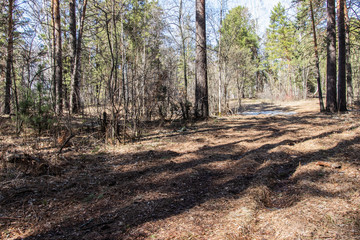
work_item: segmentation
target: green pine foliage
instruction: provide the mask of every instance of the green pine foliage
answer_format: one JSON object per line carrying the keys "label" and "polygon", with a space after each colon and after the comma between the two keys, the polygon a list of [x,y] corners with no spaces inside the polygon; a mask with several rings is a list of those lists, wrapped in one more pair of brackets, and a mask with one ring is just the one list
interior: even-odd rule
{"label": "green pine foliage", "polygon": [[247,8],[240,6],[230,10],[223,21],[222,34],[224,45],[236,46],[240,48],[250,49],[254,54],[257,52],[259,45],[259,38],[256,32],[256,27],[255,22],[252,18]]}
{"label": "green pine foliage", "polygon": [[225,80],[224,87],[225,85],[225,102],[231,93],[237,96],[238,103],[238,107],[241,108],[241,100],[245,95],[248,96],[254,95],[256,77],[256,73],[258,70],[258,65],[259,37],[256,32],[256,24],[247,8],[240,6],[229,11],[224,20],[222,30],[221,49],[222,49],[221,53],[222,63],[224,64]]}
{"label": "green pine foliage", "polygon": [[[165,3],[147,0],[103,0],[88,2],[84,23],[84,30],[81,45],[81,108],[95,109],[98,116],[106,110],[113,117],[112,122],[138,124],[143,121],[169,117],[182,117],[184,109],[188,109],[187,119],[191,114],[191,107],[195,101],[195,58],[196,54],[194,2],[183,0],[181,9],[178,1]],[[292,0],[291,9],[286,9],[280,2],[272,9],[269,24],[264,38],[260,39],[254,14],[245,7],[239,6],[228,10],[225,6],[221,14],[223,18],[220,30],[220,8],[207,4],[207,40],[208,76],[210,109],[214,115],[220,102],[221,110],[227,112],[235,106],[228,104],[238,100],[240,108],[242,98],[253,97],[288,99],[317,96],[317,78],[309,0]],[[51,125],[53,110],[53,60],[51,2],[47,1],[29,7],[30,1],[17,1],[15,13],[14,74],[18,92],[15,100],[15,85],[11,91],[11,108],[13,114],[19,113],[24,122],[37,129],[45,129]],[[350,46],[354,95],[355,101],[360,91],[359,51],[360,41],[359,26],[360,4],[356,1],[347,1],[350,15]],[[70,101],[71,83],[71,54],[69,40],[69,1],[61,1],[61,11],[63,80],[65,115]],[[322,86],[324,93],[326,74],[326,2],[319,0],[313,0],[314,14],[316,28]],[[7,1],[0,1],[0,79],[5,77],[7,46]],[[77,1],[76,16],[79,23],[84,1]],[[4,81],[0,81],[0,98],[4,99]],[[40,68],[43,74],[39,80],[38,72]]]}
{"label": "green pine foliage", "polygon": [[274,70],[278,71],[288,64],[294,58],[295,52],[295,29],[294,25],[286,15],[285,8],[279,2],[271,12],[270,25],[267,31],[266,47],[265,49],[269,60]]}
{"label": "green pine foliage", "polygon": [[38,82],[35,89],[29,90],[28,88],[27,93],[21,101],[19,101],[19,113],[18,111],[19,120],[26,124],[28,126],[33,128],[38,131],[39,134],[44,130],[50,129],[56,121],[53,115],[53,112],[48,91],[45,90],[42,82]]}

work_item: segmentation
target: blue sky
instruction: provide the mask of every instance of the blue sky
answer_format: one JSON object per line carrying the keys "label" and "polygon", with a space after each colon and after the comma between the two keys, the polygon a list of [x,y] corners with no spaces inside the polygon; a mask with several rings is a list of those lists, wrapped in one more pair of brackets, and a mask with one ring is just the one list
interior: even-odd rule
{"label": "blue sky", "polygon": [[[227,3],[226,6],[226,10],[228,11],[235,7],[239,6],[239,5],[247,7],[252,15],[253,19],[257,19],[258,30],[257,32],[262,39],[267,27],[269,26],[271,10],[272,10],[274,6],[280,2],[286,8],[290,7],[291,3],[291,0],[222,0],[222,1]],[[216,33],[218,30],[216,25],[219,23],[218,16],[219,18],[220,4],[221,0],[210,0],[205,0],[207,7],[211,9],[212,12],[207,12],[209,18],[212,18],[212,24],[207,24],[207,32],[211,34],[212,33]],[[168,13],[168,19],[175,18],[169,21],[177,22],[178,8],[180,0],[159,0],[161,6],[163,6],[167,15]],[[192,17],[194,22],[195,14],[195,4],[196,0],[183,0],[183,11],[187,12]]]}
{"label": "blue sky", "polygon": [[[230,9],[240,5],[245,6],[249,9],[253,16],[253,18],[258,20],[259,33],[262,34],[264,33],[269,24],[271,11],[275,5],[281,2],[282,4],[286,8],[290,7],[291,1],[292,0],[238,0],[228,0],[228,7],[229,11]],[[220,0],[209,0],[213,2]]]}

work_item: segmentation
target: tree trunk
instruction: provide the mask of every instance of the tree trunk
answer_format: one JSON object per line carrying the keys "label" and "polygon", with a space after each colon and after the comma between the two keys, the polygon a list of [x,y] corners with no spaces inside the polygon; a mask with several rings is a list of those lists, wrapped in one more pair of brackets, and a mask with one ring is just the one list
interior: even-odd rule
{"label": "tree trunk", "polygon": [[[83,4],[81,17],[80,20],[80,26],[78,36],[76,36],[76,17],[75,10],[72,17],[74,21],[72,25],[70,25],[70,30],[73,37],[74,42],[71,42],[72,47],[74,47],[75,51],[72,51],[73,55],[73,64],[74,66],[72,70],[71,77],[71,87],[70,106],[72,113],[78,113],[80,110],[80,91],[81,69],[81,63],[82,39],[85,17],[87,4],[87,0],[85,0]],[[71,2],[76,0],[70,0]]]}
{"label": "tree trunk", "polygon": [[74,113],[73,109],[74,110],[76,110],[76,96],[74,97],[73,95],[75,91],[74,87],[76,86],[76,81],[78,81],[78,79],[76,79],[76,74],[74,74],[74,71],[76,63],[75,61],[77,49],[77,45],[76,26],[76,7],[75,9],[76,0],[69,0],[69,12],[70,18],[69,29],[70,35],[69,33],[70,41],[70,74],[71,78],[70,105],[70,111]]}
{"label": "tree trunk", "polygon": [[336,90],[336,35],[335,12],[335,0],[327,0],[327,88],[326,103],[326,107],[327,111],[333,112],[337,111]]}
{"label": "tree trunk", "polygon": [[350,21],[347,7],[345,2],[344,6],[345,16],[345,24],[346,44],[346,75],[347,95],[347,101],[349,105],[352,105],[353,103],[353,97],[354,97],[353,93],[352,74],[352,66],[350,60],[351,49],[350,40]]}
{"label": "tree trunk", "polygon": [[118,65],[119,56],[118,58],[119,53],[118,49],[119,45],[118,42],[117,23],[118,19],[117,18],[118,12],[117,14],[116,6],[117,4],[115,0],[112,0],[111,8],[111,12],[112,18],[111,16],[112,22],[112,27],[113,33],[111,34],[113,39],[114,63],[113,61],[114,66],[113,79],[113,93],[114,103],[119,103],[119,85],[120,87],[118,80],[118,69],[119,63]]}
{"label": "tree trunk", "polygon": [[220,25],[219,38],[219,42],[218,59],[218,69],[219,73],[218,88],[218,115],[220,118],[221,114],[221,91],[222,73],[221,56],[221,47],[222,29],[222,25],[223,7],[223,0],[221,0],[220,5]]}
{"label": "tree trunk", "polygon": [[55,80],[57,88],[56,110],[56,113],[61,114],[62,114],[63,108],[62,80],[62,47],[61,32],[61,28],[60,7],[60,0],[54,0],[54,17],[55,23],[54,21],[55,37],[55,59],[56,63]]}
{"label": "tree trunk", "polygon": [[114,89],[112,85],[113,74],[115,66],[115,59],[113,49],[113,44],[111,40],[109,25],[110,19],[107,18],[107,14],[105,12],[105,25],[107,40],[111,57],[111,67],[110,74],[108,80],[108,86],[109,98],[112,104],[114,104]]}
{"label": "tree trunk", "polygon": [[16,133],[19,133],[20,131],[20,126],[21,124],[19,118],[19,102],[17,89],[16,78],[16,74],[14,70],[14,61],[12,61],[12,67],[11,65],[12,70],[13,80],[14,98],[16,113]]}
{"label": "tree trunk", "polygon": [[[319,97],[320,111],[323,112],[324,110],[324,106],[322,92],[321,83],[320,64],[318,50],[317,40],[317,36],[316,32],[314,15],[313,8],[312,0],[310,0],[310,7],[312,23],[313,37],[314,44],[315,60],[317,79],[318,91]],[[307,88],[307,86],[303,86],[305,87],[306,90]],[[305,93],[306,94],[307,90]]]}
{"label": "tree trunk", "polygon": [[9,0],[8,19],[8,39],[7,52],[6,71],[5,90],[5,94],[4,105],[5,103],[4,110],[4,114],[10,114],[11,110],[11,73],[13,61],[13,14],[14,0]]}
{"label": "tree trunk", "polygon": [[16,74],[14,70],[14,61],[12,61],[12,67],[11,65],[12,71],[13,81],[12,85],[13,84],[14,95],[13,99],[14,98],[16,112],[16,116],[19,112],[19,104],[17,88],[16,79]]}
{"label": "tree trunk", "polygon": [[127,82],[127,76],[125,71],[126,67],[126,50],[124,42],[125,42],[125,38],[123,20],[123,16],[121,13],[120,25],[121,23],[120,41],[121,39],[121,69],[122,87],[123,107],[123,142],[125,145],[126,128],[126,124],[128,116],[128,96],[127,91],[128,87]]}
{"label": "tree trunk", "polygon": [[344,10],[345,0],[338,0],[338,40],[339,44],[338,51],[338,102],[338,110],[341,112],[346,111],[346,56],[346,52],[345,29],[345,21]]}
{"label": "tree trunk", "polygon": [[205,0],[196,0],[196,78],[195,101],[195,118],[207,118],[209,115],[208,94],[207,73],[206,43],[206,32],[205,9]]}
{"label": "tree trunk", "polygon": [[188,87],[187,70],[186,43],[184,33],[183,25],[184,23],[182,13],[183,6],[183,2],[184,1],[180,0],[179,5],[179,14],[178,21],[181,39],[181,53],[183,61],[183,66],[184,88],[183,95],[184,93],[184,99],[182,104],[183,118],[188,120],[189,116],[188,91]]}
{"label": "tree trunk", "polygon": [[73,71],[74,67],[74,63],[76,52],[76,10],[75,3],[76,5],[76,0],[69,0],[69,17],[70,15],[69,24],[69,29],[70,35],[69,33],[70,45],[70,64],[71,74]]}
{"label": "tree trunk", "polygon": [[52,26],[52,30],[51,35],[52,33],[51,52],[51,67],[52,85],[53,103],[53,107],[54,111],[56,111],[57,95],[57,90],[56,77],[55,79],[56,73],[56,51],[55,47],[56,43],[55,32],[55,18],[54,14],[55,0],[51,0],[51,16]]}

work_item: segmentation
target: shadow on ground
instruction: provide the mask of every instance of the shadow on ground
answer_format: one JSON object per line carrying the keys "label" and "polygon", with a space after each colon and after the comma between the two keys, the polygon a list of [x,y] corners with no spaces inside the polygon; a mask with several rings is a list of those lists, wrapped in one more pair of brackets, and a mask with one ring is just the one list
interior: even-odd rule
{"label": "shadow on ground", "polygon": [[[193,134],[214,135],[220,130],[246,131],[255,130],[265,132],[255,137],[244,137],[228,143],[211,146],[205,145],[197,150],[188,152],[154,150],[118,155],[104,153],[73,155],[68,158],[61,175],[55,176],[24,177],[23,183],[14,188],[2,188],[0,199],[1,206],[0,216],[16,216],[22,211],[23,215],[19,221],[26,228],[37,224],[36,233],[23,239],[107,239],[140,239],[149,237],[148,233],[139,231],[134,236],[134,230],[143,224],[184,214],[194,208],[215,200],[238,199],[245,195],[248,189],[255,186],[265,186],[272,191],[278,191],[285,187],[289,189],[281,200],[282,204],[264,202],[264,206],[282,208],[292,206],[302,199],[303,194],[332,198],[338,195],[310,187],[306,189],[291,189],[297,182],[309,177],[316,180],[326,177],[326,173],[316,171],[291,178],[299,165],[305,165],[315,161],[325,161],[337,155],[345,154],[351,148],[360,144],[360,136],[341,141],[335,147],[315,152],[294,155],[281,151],[273,152],[272,150],[280,146],[292,145],[310,140],[319,140],[334,134],[352,130],[359,126],[338,130],[334,130],[295,139],[276,140],[290,133],[296,133],[307,127],[316,125],[322,119],[329,119],[328,115],[309,114],[303,115],[269,118],[248,118],[247,121],[228,120],[225,126],[206,124],[201,127],[184,132],[176,132],[162,137],[164,138],[175,139],[180,136],[186,137]],[[261,141],[261,146],[251,149],[241,147],[243,143]],[[10,219],[1,224],[1,230],[13,225]],[[283,204],[287,195],[297,196],[287,204]],[[154,135],[147,139],[161,138]],[[351,160],[359,164],[359,158]],[[218,133],[219,138],[226,137]],[[316,124],[313,119],[319,120]],[[23,210],[19,211],[20,206]]]}

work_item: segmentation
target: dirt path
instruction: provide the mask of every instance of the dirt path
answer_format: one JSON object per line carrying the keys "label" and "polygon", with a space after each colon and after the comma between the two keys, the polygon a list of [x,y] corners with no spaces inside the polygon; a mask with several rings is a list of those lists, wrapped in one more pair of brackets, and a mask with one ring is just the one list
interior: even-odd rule
{"label": "dirt path", "polygon": [[[92,145],[86,148],[76,148],[77,141],[57,162],[59,171],[39,174],[23,174],[21,169],[2,169],[0,186],[0,225],[1,239],[360,239],[360,116],[356,113],[340,115],[318,114],[316,101],[276,104],[276,110],[297,112],[293,115],[277,115],[237,116],[211,120],[183,127],[171,127],[150,131],[141,142],[124,146],[111,147]],[[6,145],[23,147],[18,139],[1,134],[2,148]]]}

